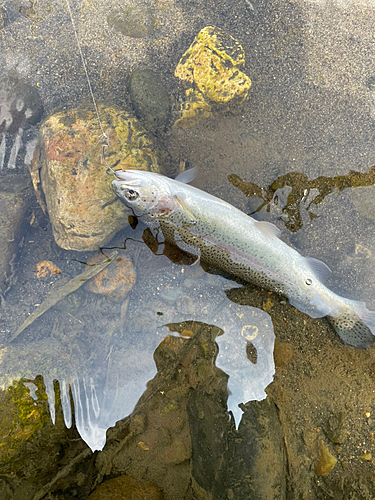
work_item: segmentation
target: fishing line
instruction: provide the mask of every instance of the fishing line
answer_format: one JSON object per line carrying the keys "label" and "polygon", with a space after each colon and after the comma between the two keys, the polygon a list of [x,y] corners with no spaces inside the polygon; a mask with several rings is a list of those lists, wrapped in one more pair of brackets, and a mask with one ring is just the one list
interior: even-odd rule
{"label": "fishing line", "polygon": [[106,161],[105,156],[105,148],[109,147],[109,143],[107,135],[104,131],[102,123],[100,118],[98,109],[92,88],[86,65],[78,35],[78,33],[70,7],[68,0],[65,0],[66,5],[68,10],[71,21],[77,44],[82,63],[85,73],[89,89],[91,97],[97,117],[100,129],[102,133],[99,137],[103,137],[105,142],[103,145],[102,153],[102,157],[106,167],[110,170],[115,174],[114,170],[110,167]]}

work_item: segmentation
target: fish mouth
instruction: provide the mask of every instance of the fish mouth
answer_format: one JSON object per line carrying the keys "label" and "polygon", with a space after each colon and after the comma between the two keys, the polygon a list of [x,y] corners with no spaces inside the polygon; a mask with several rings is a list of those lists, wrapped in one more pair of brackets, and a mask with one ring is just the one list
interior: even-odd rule
{"label": "fish mouth", "polygon": [[116,180],[126,183],[126,185],[133,186],[140,186],[141,184],[140,180],[138,176],[137,177],[132,179],[132,175],[133,177],[135,173],[130,170],[123,170],[119,171],[115,171],[114,173],[116,178]]}
{"label": "fish mouth", "polygon": [[129,171],[125,170],[117,170],[119,171],[114,171],[115,176],[119,179],[122,180],[126,180],[126,175],[130,174],[129,173]]}

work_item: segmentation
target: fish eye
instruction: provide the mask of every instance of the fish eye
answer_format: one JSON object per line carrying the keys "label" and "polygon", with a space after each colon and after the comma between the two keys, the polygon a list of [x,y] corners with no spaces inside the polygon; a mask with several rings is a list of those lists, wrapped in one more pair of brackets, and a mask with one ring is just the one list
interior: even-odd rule
{"label": "fish eye", "polygon": [[129,189],[125,194],[126,198],[131,201],[132,201],[138,198],[139,197],[139,193],[133,190],[134,189]]}
{"label": "fish eye", "polygon": [[313,279],[309,278],[307,280],[306,278],[305,284],[309,286],[312,285],[312,280]]}

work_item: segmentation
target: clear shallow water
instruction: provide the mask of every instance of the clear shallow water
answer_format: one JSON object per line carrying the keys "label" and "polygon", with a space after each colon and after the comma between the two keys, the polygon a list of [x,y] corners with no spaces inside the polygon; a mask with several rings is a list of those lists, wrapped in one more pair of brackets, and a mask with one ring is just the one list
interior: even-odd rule
{"label": "clear shallow water", "polygon": [[[88,4],[78,2],[73,6],[96,97],[122,105],[129,100],[125,80],[130,70],[145,63],[160,75],[169,93],[175,91],[174,67],[201,27],[214,24],[230,31],[243,45],[246,55],[246,70],[253,82],[248,101],[239,116],[217,116],[186,130],[171,129],[163,139],[163,146],[170,152],[172,165],[185,158],[200,171],[195,184],[263,220],[269,220],[282,229],[282,238],[303,254],[321,259],[334,270],[329,286],[335,291],[353,299],[364,300],[374,310],[374,220],[367,200],[374,195],[370,184],[357,197],[355,188],[340,189],[333,179],[347,179],[351,170],[365,174],[373,164],[373,55],[368,47],[372,37],[372,5],[262,2],[249,9],[246,3],[231,5],[203,3],[198,9],[178,2],[158,11],[158,27],[143,38],[130,38],[109,27],[102,12],[112,4],[100,2]],[[226,297],[223,291],[240,285],[202,272],[199,267],[177,266],[145,249],[137,256],[137,284],[130,294],[123,319],[119,305],[95,299],[82,287],[29,327],[13,345],[7,347],[7,340],[44,296],[50,282],[58,283],[59,275],[42,282],[35,279],[35,264],[44,259],[53,260],[70,279],[84,268],[72,258],[84,261],[90,256],[59,250],[53,242],[48,222],[33,199],[32,206],[38,224],[27,229],[16,269],[18,279],[6,296],[0,319],[2,383],[4,387],[20,376],[31,379],[42,373],[53,416],[55,379],[59,380],[66,424],[71,422],[67,384],[72,384],[76,423],[81,436],[94,449],[104,446],[105,430],[130,413],[156,371],[152,353],[170,332],[164,325],[192,319],[217,326],[226,333],[216,339],[220,350],[215,363],[229,375],[229,406],[238,421],[242,415],[236,404],[265,397],[263,390],[272,379],[274,367],[270,355],[273,345],[272,323],[266,312],[247,306],[237,306]],[[46,117],[55,106],[75,106],[87,94],[85,78],[77,50],[73,50],[71,24],[63,3],[36,3],[33,10],[27,1],[20,6],[7,2],[2,26],[1,56],[5,69],[25,79],[41,95]],[[247,357],[243,329],[251,324],[270,339],[255,346],[258,356],[255,366]],[[21,169],[25,152],[21,150],[17,166],[6,157],[1,175],[7,175],[12,166]],[[127,253],[135,259],[135,248],[128,244]],[[127,235],[120,236],[113,246],[120,246]],[[241,189],[238,180],[247,183],[248,191]],[[260,376],[266,366],[269,376],[264,380]],[[17,136],[8,134],[6,140],[13,143]],[[267,344],[266,357],[263,361],[262,349]],[[280,187],[277,182],[288,177]],[[276,183],[274,191],[266,189]]]}

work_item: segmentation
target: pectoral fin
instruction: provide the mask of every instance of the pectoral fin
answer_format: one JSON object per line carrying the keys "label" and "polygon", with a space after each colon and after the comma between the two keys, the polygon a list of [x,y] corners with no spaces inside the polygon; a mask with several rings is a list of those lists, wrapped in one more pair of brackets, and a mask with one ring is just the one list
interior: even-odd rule
{"label": "pectoral fin", "polygon": [[183,210],[188,222],[192,224],[196,224],[197,223],[197,219],[190,210],[187,206],[186,202],[186,198],[183,192],[179,192],[173,196],[181,208]]}

